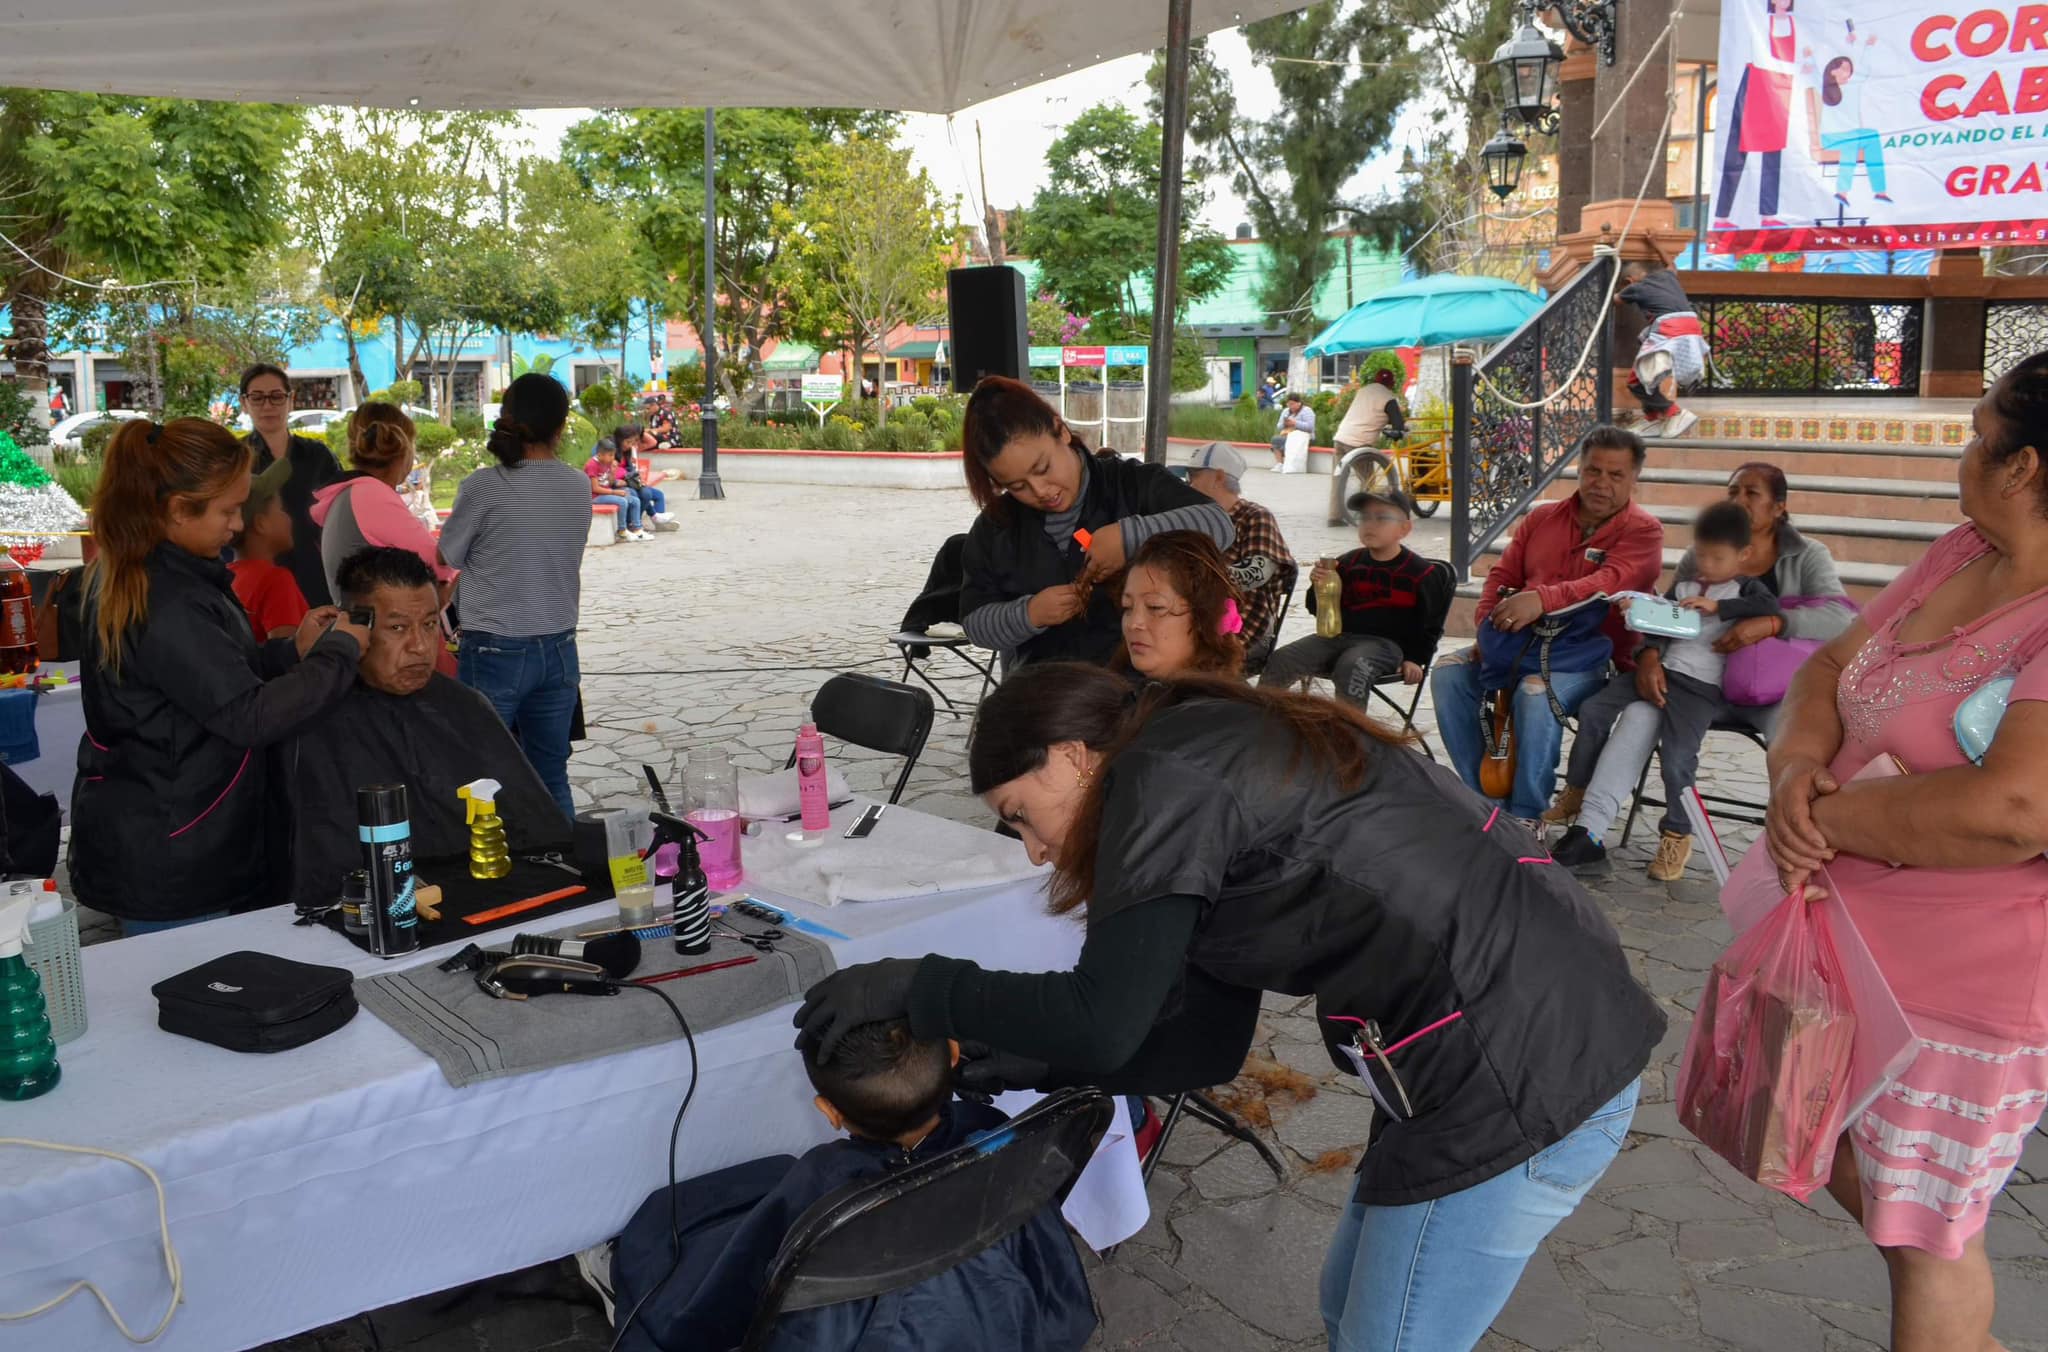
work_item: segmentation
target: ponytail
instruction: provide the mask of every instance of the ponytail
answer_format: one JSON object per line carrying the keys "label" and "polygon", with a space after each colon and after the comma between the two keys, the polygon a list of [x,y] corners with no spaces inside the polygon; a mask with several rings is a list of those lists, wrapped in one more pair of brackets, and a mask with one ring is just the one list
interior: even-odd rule
{"label": "ponytail", "polygon": [[568,390],[550,375],[530,372],[515,379],[509,386],[487,441],[487,448],[500,463],[509,469],[524,461],[529,447],[557,445],[569,415]]}
{"label": "ponytail", "polygon": [[139,419],[123,423],[109,442],[90,511],[97,556],[87,571],[87,593],[98,601],[93,621],[103,668],[118,678],[123,645],[130,630],[147,619],[148,597],[147,558],[166,537],[166,523],[178,499],[205,501],[226,492],[250,468],[251,452],[227,430],[204,418],[178,418],[164,424]]}
{"label": "ponytail", "polygon": [[417,430],[413,420],[394,404],[370,401],[353,411],[348,424],[348,445],[350,460],[357,469],[378,473],[400,463],[416,444]]}

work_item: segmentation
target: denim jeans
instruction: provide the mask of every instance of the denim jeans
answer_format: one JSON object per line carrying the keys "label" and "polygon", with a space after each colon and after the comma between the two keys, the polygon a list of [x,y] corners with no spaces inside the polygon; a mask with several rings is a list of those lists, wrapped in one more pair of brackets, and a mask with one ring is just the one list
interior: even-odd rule
{"label": "denim jeans", "polygon": [[640,499],[634,495],[607,494],[595,496],[593,502],[614,506],[618,511],[619,530],[637,530],[641,524],[642,505]]}
{"label": "denim jeans", "polygon": [[644,486],[632,491],[636,494],[642,509],[643,518],[648,519],[666,512],[665,494],[658,488]]}
{"label": "denim jeans", "polygon": [[1321,1308],[1332,1352],[1467,1352],[1478,1343],[1513,1292],[1530,1257],[1553,1228],[1573,1211],[1621,1149],[1636,1105],[1639,1087],[1633,1082],[1571,1133],[1520,1165],[1472,1187],[1432,1201],[1405,1206],[1371,1206],[1352,1200],[1338,1224],[1321,1277]]}
{"label": "denim jeans", "polygon": [[123,938],[163,932],[226,917],[230,912],[222,911],[172,920],[137,920],[124,918],[120,922]]}
{"label": "denim jeans", "polygon": [[[1512,794],[1505,808],[1511,815],[1527,819],[1539,816],[1550,804],[1564,734],[1538,681],[1527,677],[1517,685],[1514,703],[1516,766]],[[1478,710],[1480,698],[1476,649],[1467,649],[1440,659],[1431,675],[1431,689],[1439,730],[1451,764],[1466,784],[1477,791],[1483,744]],[[1580,704],[1605,683],[1606,671],[1552,671],[1551,688],[1567,714],[1575,714]]]}
{"label": "denim jeans", "polygon": [[483,694],[516,737],[527,758],[567,819],[575,816],[566,769],[570,751],[570,732],[580,684],[580,668],[574,630],[539,637],[503,637],[468,630],[463,633],[458,660],[460,681]]}

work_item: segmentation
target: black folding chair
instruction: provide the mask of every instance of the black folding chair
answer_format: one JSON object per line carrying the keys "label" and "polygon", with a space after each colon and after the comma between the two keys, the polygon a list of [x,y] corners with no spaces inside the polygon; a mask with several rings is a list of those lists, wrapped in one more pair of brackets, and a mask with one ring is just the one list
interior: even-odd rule
{"label": "black folding chair", "polygon": [[987,1250],[1017,1230],[1046,1207],[1062,1203],[1098,1145],[1113,1116],[1113,1102],[1097,1089],[1075,1088],[1056,1091],[990,1135],[868,1183],[846,1188],[815,1203],[791,1228],[769,1270],[764,1292],[741,1351],[756,1352],[768,1346],[776,1321],[784,1314],[878,1296],[932,1278]]}
{"label": "black folding chair", "polygon": [[[1726,819],[1759,826],[1764,825],[1768,803],[1703,792],[1699,795],[1707,805],[1724,807],[1730,810],[1719,814]],[[1661,754],[1661,743],[1653,756],[1645,759],[1620,839],[1620,846],[1627,845],[1637,820],[1645,808],[1666,809],[1667,803],[1645,792],[1652,760]],[[1710,724],[1708,733],[1729,733],[1743,737],[1759,749],[1767,752],[1766,738],[1748,723],[1722,718]]]}
{"label": "black folding chair", "polygon": [[919,663],[928,662],[933,650],[947,650],[982,675],[982,685],[976,697],[977,705],[996,681],[994,660],[984,661],[975,655],[976,646],[962,632],[934,634],[927,632],[932,625],[960,625],[959,597],[963,579],[962,557],[967,536],[961,533],[948,538],[935,556],[924,587],[905,614],[899,631],[889,639],[906,662],[901,679],[907,682],[913,675],[937,694],[954,717],[962,716],[960,707]]}
{"label": "black folding chair", "polygon": [[[829,679],[812,698],[811,720],[824,735],[871,750],[902,756],[905,761],[888,802],[898,802],[929,737],[935,709],[930,695],[912,686],[861,674],[840,674]],[[795,765],[793,749],[784,768]]]}
{"label": "black folding chair", "polygon": [[1143,1178],[1148,1183],[1171,1137],[1184,1117],[1199,1121],[1226,1135],[1251,1145],[1281,1182],[1286,1178],[1284,1165],[1254,1129],[1207,1095],[1197,1091],[1186,1091],[1166,1099],[1167,1111],[1162,1121],[1162,1129],[1142,1167]]}
{"label": "black folding chair", "polygon": [[1244,675],[1249,680],[1256,680],[1263,671],[1273,652],[1278,649],[1280,632],[1291,609],[1299,577],[1298,569],[1296,578],[1289,583],[1282,605],[1276,612],[1269,633],[1248,647],[1244,663]]}
{"label": "black folding chair", "polygon": [[1429,663],[1424,664],[1422,679],[1412,687],[1410,698],[1405,707],[1385,690],[1384,686],[1376,685],[1370,690],[1371,699],[1384,704],[1399,716],[1403,730],[1412,735],[1427,757],[1434,760],[1435,756],[1426,736],[1413,720],[1423,693],[1427,687],[1434,662],[1433,656]]}

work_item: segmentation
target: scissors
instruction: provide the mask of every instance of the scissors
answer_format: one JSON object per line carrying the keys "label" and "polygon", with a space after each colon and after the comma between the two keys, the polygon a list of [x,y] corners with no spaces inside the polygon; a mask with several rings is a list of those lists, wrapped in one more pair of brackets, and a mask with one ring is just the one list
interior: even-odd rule
{"label": "scissors", "polygon": [[722,929],[728,931],[730,937],[762,953],[774,952],[776,943],[786,938],[785,932],[778,928],[773,928],[757,933],[743,931],[723,920],[714,918],[713,923]]}
{"label": "scissors", "polygon": [[536,854],[519,856],[522,862],[551,867],[581,879],[582,873],[580,869],[566,861],[560,851],[549,851]]}

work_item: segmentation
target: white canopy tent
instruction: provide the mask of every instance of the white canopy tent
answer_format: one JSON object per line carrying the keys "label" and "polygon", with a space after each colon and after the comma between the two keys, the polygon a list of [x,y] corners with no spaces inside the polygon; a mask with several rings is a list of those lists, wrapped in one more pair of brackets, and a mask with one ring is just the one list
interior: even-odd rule
{"label": "white canopy tent", "polygon": [[[225,100],[454,108],[518,108],[595,106],[850,107],[945,114],[1101,61],[1166,46],[1168,0],[617,0],[585,7],[553,0],[14,0],[0,8],[0,85]],[[1191,32],[1201,34],[1300,8],[1304,0],[1191,0]]]}

